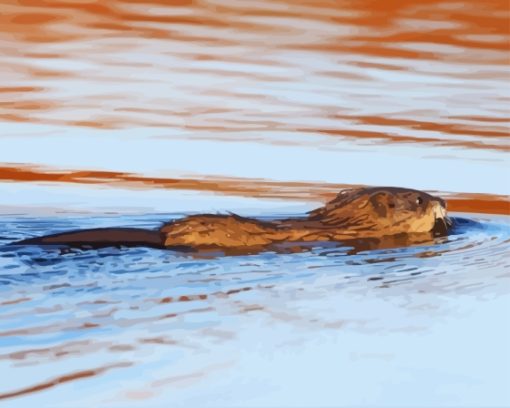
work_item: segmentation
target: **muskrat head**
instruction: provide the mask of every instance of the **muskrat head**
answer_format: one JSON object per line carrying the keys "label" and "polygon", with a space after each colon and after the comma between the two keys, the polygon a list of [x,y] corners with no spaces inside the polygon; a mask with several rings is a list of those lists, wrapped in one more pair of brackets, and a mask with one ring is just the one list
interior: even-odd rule
{"label": "muskrat head", "polygon": [[433,233],[437,235],[444,235],[452,224],[446,214],[446,204],[442,199],[420,191],[393,187],[379,187],[375,188],[364,188],[341,191],[336,198],[329,202],[325,206],[310,212],[310,220],[318,221],[326,226],[342,228],[347,231],[362,232],[367,236],[424,233]]}

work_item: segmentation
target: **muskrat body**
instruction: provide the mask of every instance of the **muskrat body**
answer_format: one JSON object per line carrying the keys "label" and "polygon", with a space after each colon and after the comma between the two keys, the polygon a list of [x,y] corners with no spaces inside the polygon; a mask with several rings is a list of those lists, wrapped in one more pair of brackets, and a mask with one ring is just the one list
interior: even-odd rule
{"label": "muskrat body", "polygon": [[159,230],[155,231],[130,228],[110,228],[74,231],[21,241],[15,244],[86,246],[96,247],[109,246],[143,246],[167,248],[208,249],[225,249],[262,248],[276,244],[298,242],[334,241],[338,242],[364,238],[379,238],[389,236],[423,234],[431,236],[445,234],[451,224],[447,216],[445,203],[442,199],[417,190],[392,187],[373,187],[345,190],[340,192],[335,198],[319,208],[310,212],[307,217],[283,219],[268,221],[242,217],[233,214],[223,215],[209,214],[193,215],[164,224]]}

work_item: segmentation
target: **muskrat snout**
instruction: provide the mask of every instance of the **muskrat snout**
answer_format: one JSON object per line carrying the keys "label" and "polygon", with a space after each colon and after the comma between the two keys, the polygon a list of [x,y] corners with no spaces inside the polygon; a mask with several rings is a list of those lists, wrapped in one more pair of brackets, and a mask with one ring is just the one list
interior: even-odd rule
{"label": "muskrat snout", "polygon": [[446,207],[445,201],[441,199],[437,199],[432,201],[432,205],[434,217],[434,221],[433,232],[441,235],[445,235],[450,227],[452,227],[452,223],[451,219],[447,216]]}

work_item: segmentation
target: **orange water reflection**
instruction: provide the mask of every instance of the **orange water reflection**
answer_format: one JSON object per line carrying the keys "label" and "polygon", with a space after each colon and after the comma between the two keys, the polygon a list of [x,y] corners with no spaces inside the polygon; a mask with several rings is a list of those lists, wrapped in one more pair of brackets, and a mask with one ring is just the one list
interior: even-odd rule
{"label": "orange water reflection", "polygon": [[[302,145],[327,149],[340,138],[358,146],[375,145],[389,158],[395,145],[408,144],[500,153],[508,151],[510,89],[509,85],[510,11],[507,1],[476,0],[462,3],[444,0],[406,1],[388,0],[332,1],[292,0],[231,2],[219,0],[206,1],[124,0],[95,1],[29,0],[0,0],[0,52],[2,59],[0,82],[0,127],[14,123],[88,128],[92,132],[114,129],[165,128],[169,138],[189,137],[190,131],[195,140],[239,141],[282,146]],[[143,183],[147,186],[170,182],[140,180],[121,169],[104,177],[79,177],[81,182]],[[263,193],[258,183],[248,188],[243,180],[243,194],[274,196],[273,188]],[[219,191],[241,191],[226,181],[233,174],[227,174]],[[191,187],[210,189],[206,176]],[[34,178],[41,181],[51,176],[44,172]],[[2,179],[9,179],[10,170],[4,169]],[[75,177],[60,175],[60,182]],[[356,179],[344,179],[345,183],[356,184]],[[59,163],[50,163],[57,168],[66,168]],[[90,169],[97,168],[91,157]],[[24,178],[18,172],[12,179]],[[122,150],[122,136],[117,141]],[[189,180],[180,185],[190,187]]]}
{"label": "orange water reflection", "polygon": [[[456,110],[456,123],[450,123],[449,105],[455,105],[454,99],[470,90],[475,94],[481,94],[479,80],[485,76],[495,90],[509,79],[502,65],[508,64],[509,34],[509,7],[506,1],[473,1],[462,3],[441,0],[415,1],[290,1],[233,3],[225,1],[137,1],[123,0],[70,2],[50,0],[3,0],[0,18],[0,49],[4,58],[0,92],[1,118],[5,120],[68,124],[102,128],[157,124],[176,127],[172,117],[184,117],[187,124],[221,125],[225,130],[231,128],[234,120],[246,121],[248,114],[259,111],[257,96],[274,100],[270,91],[252,95],[227,88],[222,98],[235,102],[238,97],[247,97],[248,101],[244,109],[227,109],[225,114],[212,118],[202,111],[211,108],[211,102],[202,96],[208,92],[218,93],[222,76],[246,75],[246,87],[269,81],[283,86],[290,81],[299,83],[302,77],[295,70],[323,81],[343,78],[340,82],[331,82],[338,87],[350,80],[352,88],[338,93],[338,105],[324,104],[318,107],[299,101],[298,105],[311,116],[329,118],[332,110],[337,110],[335,119],[340,130],[346,121],[357,120],[361,112],[347,112],[367,98],[365,117],[371,117],[375,122],[388,121],[390,116],[399,115],[392,126],[408,128],[409,121],[432,124],[419,129],[446,131],[445,138],[451,139],[458,135],[485,137],[508,135],[508,121],[498,127],[494,122],[503,119],[494,112],[481,112],[475,123],[468,108],[464,114]],[[444,87],[445,100],[437,101],[442,105],[422,118],[397,106],[392,110],[391,82],[384,78],[387,73],[395,70],[427,75],[434,80],[446,81]],[[177,102],[165,104],[165,99],[151,94],[141,100],[135,96],[143,87],[138,80],[145,68],[161,71],[152,79],[164,81],[169,91],[178,90]],[[175,73],[184,71],[202,76],[201,91],[171,81]],[[299,58],[324,58],[333,62],[328,69],[318,72],[298,60],[298,50],[308,53]],[[118,95],[107,89],[101,90],[108,78],[117,80],[126,87]],[[275,109],[279,114],[275,121],[286,129],[298,129],[288,115]],[[356,90],[358,86],[371,86],[382,97],[372,100]],[[98,91],[87,96],[71,79],[79,78]],[[418,98],[427,78],[414,79]],[[121,57],[131,50],[136,53],[144,48],[144,54],[127,60]],[[132,112],[150,109],[154,117],[149,121],[141,114]],[[438,63],[432,73],[426,66],[428,59]],[[158,114],[157,109],[167,105],[171,115]],[[163,61],[160,57],[175,56],[179,61]],[[454,82],[461,79],[464,90],[457,89]],[[460,140],[467,147],[477,148],[481,146]],[[75,66],[67,62],[79,60],[84,66]],[[255,72],[252,68],[255,63],[262,67]],[[288,52],[289,60],[279,57]],[[275,104],[283,109],[285,101]],[[236,88],[244,86],[242,78]],[[64,108],[67,115],[58,114]]]}
{"label": "orange water reflection", "polygon": [[[0,167],[0,181],[29,182],[47,182],[89,184],[96,185],[104,184],[122,186],[128,188],[159,188],[181,190],[193,190],[238,196],[280,199],[314,200],[330,200],[342,189],[356,186],[344,184],[297,182],[282,182],[259,179],[223,178],[206,177],[198,178],[156,178],[133,174],[107,171],[62,171],[25,167]],[[448,208],[452,211],[500,214],[510,215],[510,197],[502,195],[488,194],[458,193],[448,195]]]}

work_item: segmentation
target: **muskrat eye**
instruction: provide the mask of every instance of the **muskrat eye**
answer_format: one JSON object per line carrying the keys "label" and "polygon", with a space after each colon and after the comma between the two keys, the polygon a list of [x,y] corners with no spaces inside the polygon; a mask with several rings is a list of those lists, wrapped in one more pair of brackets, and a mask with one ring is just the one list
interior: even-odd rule
{"label": "muskrat eye", "polygon": [[420,205],[423,204],[423,200],[422,197],[418,197],[416,200],[416,204]]}

